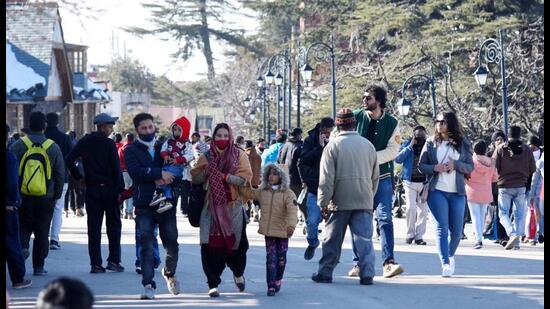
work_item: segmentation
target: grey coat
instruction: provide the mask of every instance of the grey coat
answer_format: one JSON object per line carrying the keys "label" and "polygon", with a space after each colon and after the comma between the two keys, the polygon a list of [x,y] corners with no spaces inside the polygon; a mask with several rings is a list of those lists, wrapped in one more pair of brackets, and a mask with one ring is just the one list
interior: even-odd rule
{"label": "grey coat", "polygon": [[[457,194],[462,195],[466,195],[465,188],[465,180],[464,175],[472,172],[474,168],[471,145],[466,139],[463,139],[460,149],[460,154],[458,160],[453,161],[456,172],[456,178]],[[430,191],[434,190],[438,180],[439,173],[434,171],[434,167],[438,164],[437,155],[437,149],[433,137],[427,140],[420,155],[419,165],[418,167],[421,172],[429,177],[433,176],[430,182]]]}

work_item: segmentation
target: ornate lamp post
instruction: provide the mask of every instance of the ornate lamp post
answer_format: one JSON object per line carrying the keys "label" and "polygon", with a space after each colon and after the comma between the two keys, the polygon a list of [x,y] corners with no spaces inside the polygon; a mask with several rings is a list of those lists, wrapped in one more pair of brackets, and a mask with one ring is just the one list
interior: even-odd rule
{"label": "ornate lamp post", "polygon": [[[292,102],[291,89],[292,64],[288,54],[288,49],[283,50],[285,51],[274,55],[269,60],[269,71],[281,77],[278,81],[275,77],[274,83],[279,86],[277,91],[278,95],[277,103],[280,101],[280,88],[282,88],[283,114],[281,119],[279,102],[277,108],[277,128],[281,128],[281,123],[283,128],[290,127],[290,119]],[[287,89],[288,91],[288,117],[289,121],[287,127]]]}
{"label": "ornate lamp post", "polygon": [[265,72],[268,68],[268,63],[270,59],[268,58],[262,63],[258,69],[258,76],[256,80],[259,89],[261,93],[262,100],[263,122],[263,129],[264,139],[269,142],[270,126],[271,126],[270,115],[269,103],[267,99],[267,87],[273,83],[274,77],[273,73],[270,71]]}
{"label": "ornate lamp post", "polygon": [[[482,63],[483,58],[487,64],[493,64],[499,62],[501,74],[502,84],[501,88],[502,94],[502,108],[504,120],[504,130],[505,134],[508,134],[508,112],[507,85],[504,52],[504,46],[502,30],[500,27],[499,32],[499,41],[492,38],[486,39],[481,45],[479,52],[479,64],[474,74],[477,84],[482,88],[486,83],[488,72],[487,68]],[[485,49],[485,54],[482,53]]]}
{"label": "ornate lamp post", "polygon": [[322,42],[316,42],[312,44],[303,51],[298,51],[305,54],[303,64],[301,67],[302,76],[305,81],[309,83],[311,80],[313,69],[309,64],[308,59],[309,55],[312,50],[314,51],[313,55],[316,62],[320,62],[324,61],[328,58],[330,58],[331,68],[332,101],[332,117],[335,118],[336,116],[336,91],[335,68],[335,64],[334,43],[333,35],[330,36],[330,45]]}
{"label": "ornate lamp post", "polygon": [[429,88],[431,89],[432,109],[432,115],[435,120],[437,111],[436,110],[435,77],[434,79],[433,67],[431,67],[430,76],[422,74],[417,74],[410,77],[405,80],[402,86],[402,98],[397,102],[398,111],[401,116],[405,116],[408,114],[409,110],[412,105],[412,101],[407,99],[406,100],[405,89],[412,89],[413,94],[417,97],[425,90]]}

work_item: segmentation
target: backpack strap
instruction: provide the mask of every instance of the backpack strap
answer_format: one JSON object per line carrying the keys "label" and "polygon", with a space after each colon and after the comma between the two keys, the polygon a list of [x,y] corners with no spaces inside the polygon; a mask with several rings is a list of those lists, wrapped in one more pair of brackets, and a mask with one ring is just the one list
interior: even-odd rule
{"label": "backpack strap", "polygon": [[27,148],[27,150],[31,148],[32,146],[32,142],[28,136],[25,136],[20,139],[23,141]]}

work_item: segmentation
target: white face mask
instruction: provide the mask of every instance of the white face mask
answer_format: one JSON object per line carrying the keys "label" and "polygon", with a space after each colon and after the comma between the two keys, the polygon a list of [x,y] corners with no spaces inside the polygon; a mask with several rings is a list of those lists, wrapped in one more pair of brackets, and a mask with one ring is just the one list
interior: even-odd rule
{"label": "white face mask", "polygon": [[279,187],[279,185],[272,185],[272,189],[275,190],[277,190]]}

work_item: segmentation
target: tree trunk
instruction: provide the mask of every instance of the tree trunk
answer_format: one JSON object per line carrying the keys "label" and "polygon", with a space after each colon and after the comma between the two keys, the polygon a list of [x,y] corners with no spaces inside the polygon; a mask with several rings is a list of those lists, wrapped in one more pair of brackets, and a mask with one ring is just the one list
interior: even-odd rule
{"label": "tree trunk", "polygon": [[200,35],[202,40],[203,46],[203,53],[205,57],[207,63],[208,71],[208,79],[211,83],[215,77],[215,73],[213,61],[212,51],[210,43],[209,34],[209,28],[207,19],[206,4],[206,0],[200,0],[200,4],[201,24],[202,26],[200,31]]}

